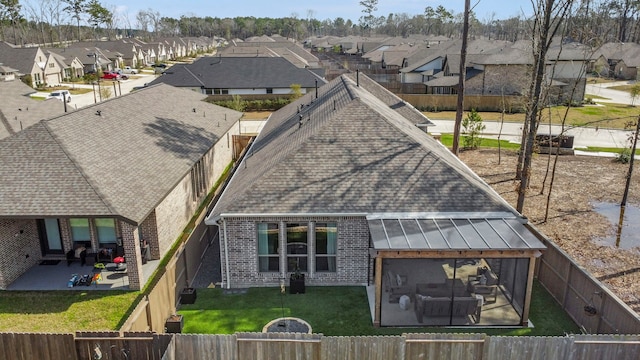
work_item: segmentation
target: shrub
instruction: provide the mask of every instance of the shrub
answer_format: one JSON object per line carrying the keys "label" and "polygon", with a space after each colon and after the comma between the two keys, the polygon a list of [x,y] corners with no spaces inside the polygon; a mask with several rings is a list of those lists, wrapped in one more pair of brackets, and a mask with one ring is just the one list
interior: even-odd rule
{"label": "shrub", "polygon": [[616,161],[625,164],[629,163],[631,160],[631,156],[632,156],[630,148],[624,148],[619,151],[619,152],[616,157]]}
{"label": "shrub", "polygon": [[475,149],[479,146],[481,142],[481,138],[480,136],[482,132],[486,127],[482,122],[482,118],[475,109],[472,109],[462,121],[463,130],[466,135],[463,139],[463,147],[469,149]]}

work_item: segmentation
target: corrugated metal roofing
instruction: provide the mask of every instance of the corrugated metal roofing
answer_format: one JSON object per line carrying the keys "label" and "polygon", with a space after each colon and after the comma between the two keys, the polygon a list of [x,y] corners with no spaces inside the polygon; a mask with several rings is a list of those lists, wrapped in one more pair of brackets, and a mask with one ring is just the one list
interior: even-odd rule
{"label": "corrugated metal roofing", "polygon": [[395,218],[381,218],[374,215],[367,217],[370,232],[374,248],[378,250],[470,250],[478,251],[489,250],[543,250],[546,246],[522,223],[522,219],[513,217],[484,217],[472,218],[450,217],[417,217]]}

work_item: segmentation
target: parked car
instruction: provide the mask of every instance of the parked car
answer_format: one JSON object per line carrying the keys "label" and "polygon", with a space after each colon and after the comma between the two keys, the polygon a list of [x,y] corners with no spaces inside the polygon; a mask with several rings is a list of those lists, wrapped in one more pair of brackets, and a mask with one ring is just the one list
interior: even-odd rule
{"label": "parked car", "polygon": [[67,90],[58,90],[50,93],[47,97],[47,99],[48,99],[54,98],[64,102],[65,98],[67,102],[71,102],[71,95],[69,91]]}
{"label": "parked car", "polygon": [[122,75],[114,71],[106,71],[105,73],[104,71],[102,78],[106,80],[127,80],[128,78],[128,76],[123,74]]}
{"label": "parked car", "polygon": [[131,66],[127,66],[123,68],[125,69],[115,69],[115,73],[116,72],[121,75],[126,74],[137,74],[137,70],[130,67]]}

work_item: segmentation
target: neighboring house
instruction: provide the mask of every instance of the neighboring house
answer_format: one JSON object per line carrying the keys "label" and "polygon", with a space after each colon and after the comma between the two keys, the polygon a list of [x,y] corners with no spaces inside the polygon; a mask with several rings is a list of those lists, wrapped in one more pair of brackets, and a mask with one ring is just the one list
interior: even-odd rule
{"label": "neighboring house", "polygon": [[232,137],[238,135],[241,113],[204,102],[204,95],[164,85],[150,87],[60,116],[44,120],[16,134],[0,140],[0,179],[0,253],[5,260],[0,261],[0,288],[4,289],[21,275],[44,259],[64,259],[64,254],[83,246],[96,254],[105,247],[126,258],[129,289],[140,290],[152,274],[142,272],[142,242],[149,245],[151,259],[160,259],[168,252],[224,170],[232,162],[233,144]]}
{"label": "neighboring house", "polygon": [[[482,55],[471,55],[469,61],[469,66],[467,70],[467,78],[465,82],[465,95],[495,95],[497,96],[520,95],[524,94],[530,81],[531,65],[530,57],[520,49],[514,48],[506,48],[492,54]],[[457,61],[455,65],[459,67],[459,57],[457,57]],[[460,71],[456,69],[456,74]]]}
{"label": "neighboring house", "polygon": [[55,86],[60,85],[63,81],[63,71],[65,64],[60,62],[53,54],[49,53],[46,58],[46,60],[43,69],[44,75],[44,79],[47,86]]}
{"label": "neighboring house", "polygon": [[594,65],[589,69],[604,76],[611,76],[615,78],[626,80],[635,80],[639,78],[639,68],[640,45],[635,43],[627,43],[613,42],[604,44],[594,51],[593,55],[596,60]]}
{"label": "neighboring house", "polygon": [[84,65],[81,60],[74,56],[65,57],[57,53],[50,51],[48,51],[51,56],[58,62],[60,68],[62,69],[61,76],[64,81],[68,82],[69,79],[81,77],[84,75]]}
{"label": "neighboring house", "polygon": [[248,56],[265,57],[283,57],[298,67],[303,68],[319,68],[319,59],[308,51],[299,43],[277,35],[268,36],[264,35],[263,36],[246,39],[244,42],[240,41],[235,41],[228,47],[220,48],[215,55],[229,57]]}
{"label": "neighboring house", "polygon": [[324,80],[309,70],[296,67],[284,58],[277,57],[203,57],[191,64],[175,64],[162,75],[149,84],[163,83],[178,87],[183,87],[211,95],[247,95],[278,94],[282,95],[291,94],[291,85],[299,84],[303,93],[323,84]]}
{"label": "neighboring house", "polygon": [[[533,60],[530,41],[512,43],[501,41],[473,41],[466,56],[465,95],[525,95],[528,91]],[[585,94],[587,66],[594,60],[583,45],[570,44],[552,45],[547,54],[544,86],[548,92],[547,103],[557,104],[569,101],[581,102]],[[442,59],[442,68],[439,72],[433,65],[426,73],[431,77],[425,83],[427,94],[458,94],[461,57],[455,46],[446,48],[446,54]],[[399,70],[405,73],[403,78],[408,80],[417,78],[415,74],[425,74],[426,66]],[[431,58],[431,64],[435,64],[441,57]]]}
{"label": "neighboring house", "polygon": [[87,73],[97,71],[98,69],[111,70],[113,65],[107,54],[104,53],[101,49],[89,44],[79,45],[78,45],[61,48],[50,48],[44,49],[49,53],[56,54],[58,58],[60,57],[64,58],[66,63],[70,59],[72,59],[73,65],[72,66],[77,76],[81,76]]}
{"label": "neighboring house", "polygon": [[205,222],[219,227],[223,288],[288,285],[290,273],[303,272],[307,284],[315,286],[362,285],[367,287],[374,324],[380,326],[424,326],[444,325],[483,326],[496,325],[527,326],[536,258],[545,249],[540,236],[524,218],[445,147],[415,125],[430,122],[420,112],[367,77],[350,74],[338,78],[271,115],[263,130],[251,146]]}
{"label": "neighboring house", "polygon": [[38,47],[22,48],[11,45],[5,42],[0,42],[0,63],[7,66],[17,69],[21,77],[28,75],[31,77],[31,83],[34,88],[45,85],[44,68],[47,59],[46,55],[41,48]]}
{"label": "neighboring house", "polygon": [[5,66],[0,63],[0,81],[12,81],[19,77],[19,72],[17,69],[7,66]]}
{"label": "neighboring house", "polygon": [[[15,80],[0,81],[0,122],[0,139],[6,138],[23,130],[37,123],[43,119],[63,114],[65,108],[65,104],[55,99],[45,100],[46,101],[32,99],[29,95],[36,91],[16,78]],[[1,165],[4,166],[4,161]]]}
{"label": "neighboring house", "polygon": [[[130,39],[119,39],[121,40],[103,41],[88,41],[75,44],[74,46],[81,47],[103,49],[103,55],[109,58],[116,68],[126,66],[137,67],[137,61],[138,49],[136,44]],[[116,63],[117,60],[121,63]]]}

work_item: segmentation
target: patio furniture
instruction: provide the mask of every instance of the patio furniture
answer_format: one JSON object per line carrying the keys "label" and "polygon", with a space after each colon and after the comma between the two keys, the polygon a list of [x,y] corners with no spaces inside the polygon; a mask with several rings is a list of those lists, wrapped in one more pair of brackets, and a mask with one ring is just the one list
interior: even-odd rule
{"label": "patio furniture", "polygon": [[471,293],[481,295],[483,296],[485,302],[497,302],[498,278],[489,268],[482,268],[478,267],[476,275],[471,275],[468,277],[467,290]]}
{"label": "patio furniture", "polygon": [[470,294],[465,287],[464,283],[459,279],[446,279],[444,283],[420,283],[416,284],[416,294],[419,294],[432,297],[447,297],[456,296],[460,297],[465,296],[469,296]]}
{"label": "patio furniture", "polygon": [[67,265],[69,266],[75,261],[80,261],[81,266],[85,265],[86,263],[87,253],[87,249],[83,246],[81,246],[77,248],[72,250],[69,250],[66,254]]}
{"label": "patio furniture", "polygon": [[404,275],[397,274],[391,271],[388,271],[385,285],[385,289],[389,294],[389,303],[399,303],[400,297],[404,295],[411,296],[412,292],[411,287],[407,285],[407,277]]}
{"label": "patio furniture", "polygon": [[108,263],[113,262],[114,257],[116,252],[115,248],[107,247],[101,247],[95,255],[95,262],[97,263],[101,262]]}
{"label": "patio furniture", "polygon": [[419,323],[423,323],[423,317],[446,317],[450,316],[457,317],[471,317],[471,320],[476,323],[480,321],[481,310],[480,299],[471,296],[465,297],[454,297],[452,302],[452,297],[433,297],[415,294],[415,308],[416,318]]}

